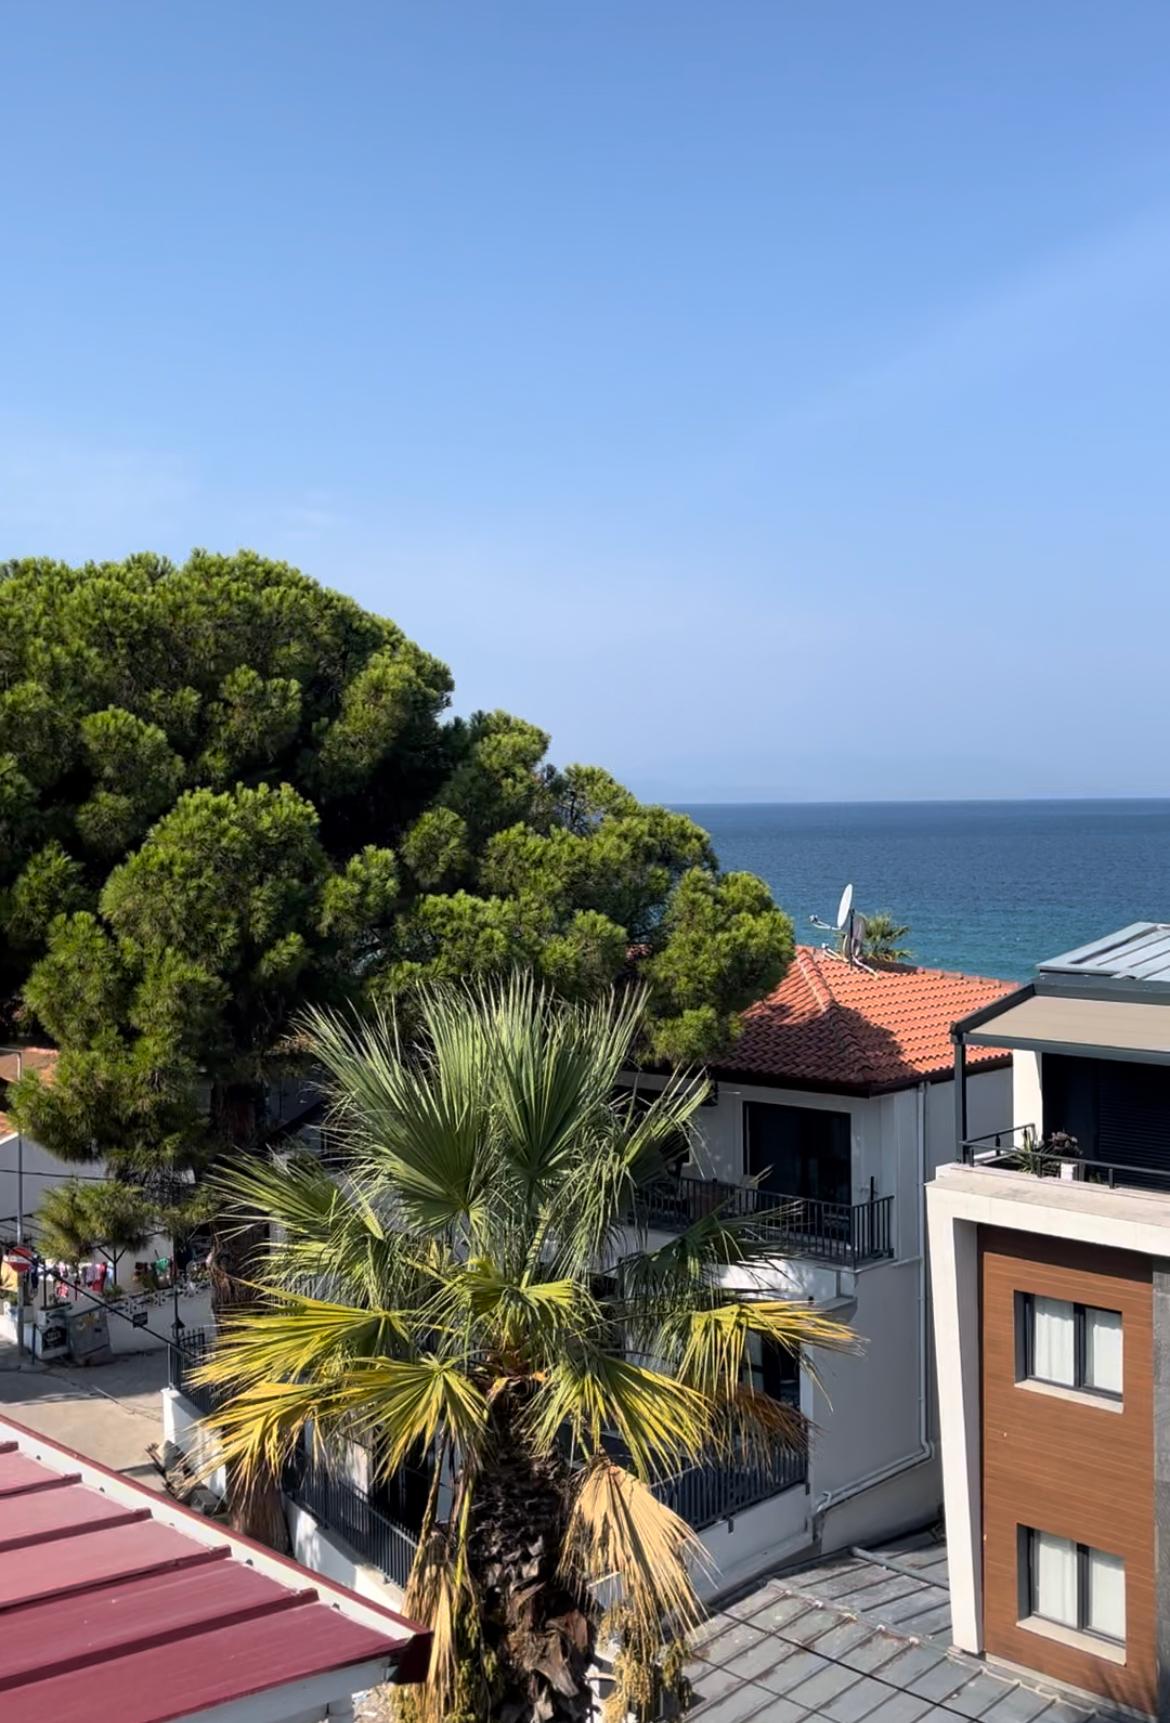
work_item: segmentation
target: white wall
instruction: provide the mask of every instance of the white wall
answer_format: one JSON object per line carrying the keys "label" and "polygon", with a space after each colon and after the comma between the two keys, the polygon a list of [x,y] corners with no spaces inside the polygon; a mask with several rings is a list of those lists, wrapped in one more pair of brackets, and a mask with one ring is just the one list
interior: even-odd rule
{"label": "white wall", "polygon": [[[16,1232],[15,1218],[19,1209],[20,1167],[23,1163],[25,1235],[35,1238],[35,1216],[43,1197],[54,1186],[77,1176],[88,1180],[106,1177],[106,1167],[103,1161],[81,1164],[69,1164],[59,1159],[30,1138],[13,1136],[0,1141],[0,1234],[12,1238]],[[120,1284],[127,1285],[132,1277],[134,1261],[170,1257],[173,1246],[166,1235],[156,1235],[138,1252],[126,1252],[119,1261]]]}
{"label": "white wall", "polygon": [[763,1571],[802,1554],[809,1547],[811,1534],[810,1493],[799,1485],[735,1515],[730,1522],[720,1522],[701,1533],[701,1541],[713,1565],[708,1569],[695,1571],[696,1586],[704,1601],[754,1578]]}
{"label": "white wall", "polygon": [[815,1432],[810,1480],[815,1494],[836,1491],[910,1454],[916,1445],[918,1424],[918,1360],[917,1353],[918,1265],[912,1262],[879,1265],[858,1273],[856,1313],[849,1319],[864,1348],[860,1356],[816,1351],[809,1362],[820,1381],[812,1390],[811,1416]]}
{"label": "white wall", "polygon": [[1043,1129],[1043,1114],[1041,1068],[1041,1055],[1030,1051],[1016,1051],[1013,1055],[1013,1105],[1011,1123],[1021,1126],[1031,1124],[1039,1131]]}
{"label": "white wall", "polygon": [[209,1466],[206,1478],[207,1486],[221,1496],[226,1493],[226,1472],[223,1466],[213,1464],[217,1457],[217,1445],[202,1424],[199,1410],[177,1390],[168,1387],[161,1390],[162,1419],[164,1440],[174,1443],[184,1454],[195,1469]]}

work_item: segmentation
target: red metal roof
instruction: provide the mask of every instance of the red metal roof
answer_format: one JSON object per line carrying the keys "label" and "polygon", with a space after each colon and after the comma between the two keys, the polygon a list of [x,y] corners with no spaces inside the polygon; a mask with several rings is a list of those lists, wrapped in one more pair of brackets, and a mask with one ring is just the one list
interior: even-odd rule
{"label": "red metal roof", "polygon": [[[813,947],[799,946],[783,981],[773,993],[748,1009],[735,1048],[718,1063],[717,1074],[758,1079],[779,1085],[857,1092],[898,1088],[950,1076],[954,1063],[949,1031],[952,1023],[1014,990],[1014,983],[933,969],[891,964],[859,968]],[[1002,1049],[970,1047],[965,1056],[970,1067],[1006,1061],[1009,1055]]]}
{"label": "red metal roof", "polygon": [[0,1722],[37,1715],[62,1723],[161,1723],[258,1695],[289,1687],[290,1715],[307,1707],[292,1685],[335,1675],[338,1691],[350,1692],[397,1669],[400,1679],[418,1679],[425,1670],[429,1636],[415,1625],[100,1467],[6,1420],[0,1422]]}

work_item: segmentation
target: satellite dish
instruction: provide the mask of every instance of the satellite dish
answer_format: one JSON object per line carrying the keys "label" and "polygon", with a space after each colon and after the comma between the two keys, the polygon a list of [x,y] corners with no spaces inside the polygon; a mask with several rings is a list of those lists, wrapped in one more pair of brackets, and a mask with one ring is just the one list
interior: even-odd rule
{"label": "satellite dish", "polygon": [[867,968],[862,959],[866,930],[866,921],[864,916],[853,908],[854,887],[851,883],[846,885],[840,899],[835,923],[827,923],[815,915],[810,917],[811,924],[820,930],[837,935],[838,942],[835,948],[827,944],[822,948],[830,955],[840,958],[856,967]]}

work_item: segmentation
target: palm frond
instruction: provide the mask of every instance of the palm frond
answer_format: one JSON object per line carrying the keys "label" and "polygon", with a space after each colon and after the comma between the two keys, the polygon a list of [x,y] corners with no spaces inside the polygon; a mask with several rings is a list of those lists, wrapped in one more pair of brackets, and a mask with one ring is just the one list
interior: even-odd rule
{"label": "palm frond", "polygon": [[434,1530],[420,1543],[404,1599],[407,1616],[429,1628],[433,1637],[427,1678],[416,1696],[418,1723],[444,1723],[451,1712],[459,1677],[460,1660],[459,1623],[475,1620],[475,1599],[468,1580],[460,1584],[456,1578],[449,1537],[445,1530]]}
{"label": "palm frond", "polygon": [[466,1262],[448,1264],[442,1282],[427,1309],[428,1318],[451,1330],[460,1327],[503,1361],[510,1355],[521,1355],[529,1366],[543,1360],[574,1336],[588,1336],[601,1328],[601,1311],[584,1280],[570,1276],[554,1280],[539,1280],[527,1274],[515,1279],[487,1257],[476,1257]]}
{"label": "palm frond", "polygon": [[424,995],[422,1019],[433,1043],[437,1036],[443,1053],[406,1059],[391,1020],[380,1016],[370,1023],[348,1021],[318,1010],[304,1019],[317,1056],[332,1078],[332,1122],[365,1165],[379,1169],[401,1202],[410,1226],[435,1233],[466,1223],[483,1199],[491,1159],[485,1153],[490,1133],[486,1075],[486,1037],[467,1012],[459,1013],[449,989]]}
{"label": "palm frond", "polygon": [[792,1354],[802,1354],[807,1347],[838,1351],[857,1351],[858,1339],[847,1325],[807,1304],[785,1299],[747,1299],[714,1304],[680,1315],[675,1326],[675,1339],[682,1344],[677,1373],[680,1380],[722,1403],[733,1400],[746,1369],[748,1336],[756,1336]]}
{"label": "palm frond", "polygon": [[325,1375],[334,1376],[352,1359],[383,1356],[393,1350],[409,1353],[414,1348],[417,1326],[410,1312],[354,1307],[293,1293],[271,1291],[266,1295],[280,1306],[274,1310],[245,1310],[224,1320],[214,1354],[191,1374],[198,1386],[237,1387],[262,1382],[296,1382]]}
{"label": "palm frond", "polygon": [[603,1454],[597,1454],[579,1474],[564,1542],[562,1569],[567,1576],[593,1584],[612,1578],[617,1579],[624,1601],[644,1634],[657,1635],[666,1621],[682,1632],[699,1621],[702,1613],[692,1577],[693,1570],[710,1565],[701,1542],[682,1519],[656,1497],[646,1483]]}
{"label": "palm frond", "polygon": [[536,1444],[550,1448],[567,1428],[576,1447],[588,1453],[601,1449],[604,1433],[612,1432],[619,1439],[639,1477],[654,1478],[700,1459],[712,1433],[712,1408],[702,1393],[664,1373],[596,1347],[580,1347],[557,1361],[549,1371],[534,1402],[530,1424]]}

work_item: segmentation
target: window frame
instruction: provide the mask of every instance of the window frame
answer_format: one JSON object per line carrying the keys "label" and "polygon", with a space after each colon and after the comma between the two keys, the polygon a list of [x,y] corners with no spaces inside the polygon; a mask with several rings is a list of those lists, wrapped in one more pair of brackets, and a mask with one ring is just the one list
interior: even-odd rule
{"label": "window frame", "polygon": [[[1038,1374],[1035,1368],[1035,1300],[1050,1295],[1017,1290],[1017,1382],[1034,1382],[1059,1392],[1089,1396],[1119,1406],[1124,1398],[1125,1353],[1124,1348],[1125,1321],[1124,1312],[1067,1299],[1054,1300],[1071,1306],[1073,1314],[1073,1382],[1063,1382]],[[1089,1310],[1117,1316],[1121,1325],[1122,1345],[1122,1388],[1118,1390],[1100,1387],[1087,1381],[1087,1316]]]}
{"label": "window frame", "polygon": [[[1127,1649],[1127,1638],[1110,1635],[1090,1625],[1090,1558],[1093,1553],[1112,1556],[1122,1564],[1123,1588],[1125,1580],[1125,1558],[1110,1551],[1101,1550],[1072,1538],[1062,1539],[1074,1546],[1076,1569],[1076,1624],[1071,1624],[1046,1615],[1038,1608],[1038,1590],[1037,1569],[1040,1527],[1021,1526],[1023,1598],[1025,1604],[1023,1626],[1035,1623],[1064,1632],[1073,1632],[1112,1648]],[[1128,1630],[1128,1594],[1123,1590],[1126,1609],[1126,1625]]]}

